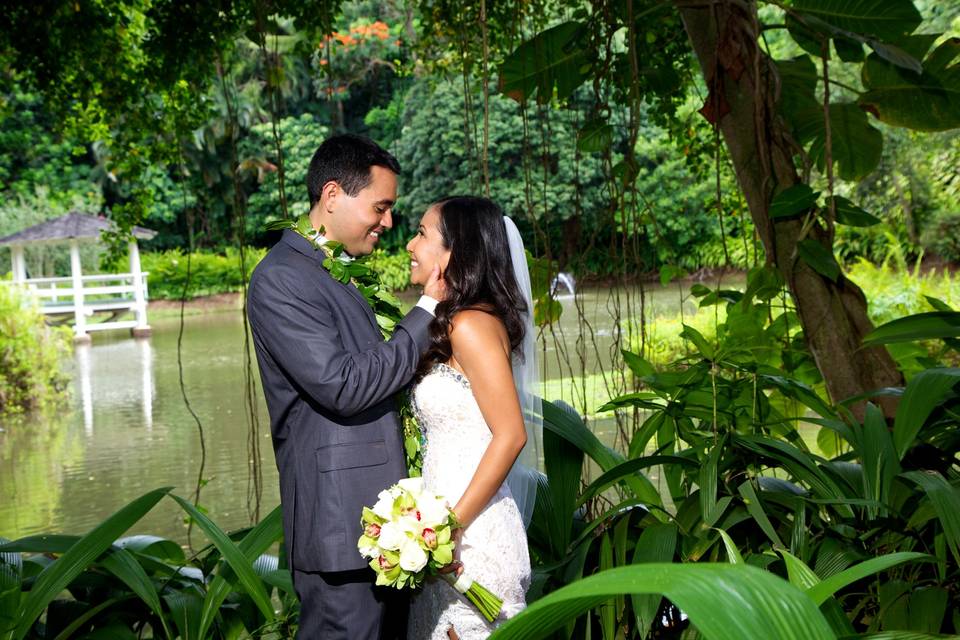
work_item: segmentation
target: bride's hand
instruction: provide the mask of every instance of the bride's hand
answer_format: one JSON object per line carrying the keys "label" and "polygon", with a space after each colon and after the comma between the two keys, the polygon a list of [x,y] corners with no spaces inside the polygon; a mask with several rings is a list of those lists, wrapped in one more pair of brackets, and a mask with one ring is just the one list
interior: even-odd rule
{"label": "bride's hand", "polygon": [[458,527],[451,533],[451,538],[455,544],[452,562],[441,568],[438,571],[443,574],[455,572],[458,577],[463,573],[464,569],[460,557],[460,552],[464,528]]}

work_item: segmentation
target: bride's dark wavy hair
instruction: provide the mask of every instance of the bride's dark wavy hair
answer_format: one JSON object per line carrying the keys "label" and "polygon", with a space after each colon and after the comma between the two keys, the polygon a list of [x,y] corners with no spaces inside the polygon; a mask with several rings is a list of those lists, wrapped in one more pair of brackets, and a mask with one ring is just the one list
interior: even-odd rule
{"label": "bride's dark wavy hair", "polygon": [[498,317],[505,325],[512,352],[519,355],[525,329],[523,314],[529,310],[515,278],[502,211],[494,201],[482,197],[456,196],[443,199],[434,204],[439,214],[439,228],[444,248],[450,249],[450,258],[443,276],[446,287],[446,298],[436,306],[434,319],[430,326],[431,344],[422,358],[415,379],[421,379],[436,362],[448,362],[453,353],[449,336],[452,320],[458,312],[471,309],[485,311]]}

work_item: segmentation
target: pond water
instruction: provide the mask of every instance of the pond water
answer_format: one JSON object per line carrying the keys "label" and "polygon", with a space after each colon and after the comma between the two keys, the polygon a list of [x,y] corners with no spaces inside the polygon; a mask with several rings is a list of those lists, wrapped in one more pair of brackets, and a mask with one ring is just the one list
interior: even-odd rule
{"label": "pond water", "polygon": [[[95,334],[93,345],[77,347],[69,367],[72,375],[71,398],[60,415],[51,418],[7,425],[0,435],[0,536],[14,538],[37,533],[84,533],[134,498],[158,487],[173,487],[176,494],[189,498],[195,485],[200,461],[198,429],[181,396],[177,358],[178,318],[151,319],[154,334],[148,340],[133,340],[125,332]],[[248,525],[248,429],[244,398],[243,321],[238,310],[188,316],[185,320],[182,345],[183,375],[188,398],[202,425],[206,442],[205,485],[200,502],[220,526],[229,529]],[[558,364],[557,351],[576,360],[580,321],[586,323],[586,371],[591,372],[613,345],[614,317],[627,317],[626,309],[614,310],[608,289],[594,287],[577,296],[582,313],[577,313],[573,296],[561,297],[565,312],[554,335],[546,337],[547,377],[569,376]],[[187,538],[182,510],[171,500],[165,499],[133,529],[182,541]],[[269,434],[269,424],[257,377],[264,484],[261,514],[266,513],[278,504],[277,476]],[[681,297],[676,286],[647,293],[656,315],[677,313]],[[611,421],[600,421],[594,426],[601,438],[610,442],[614,433]]]}

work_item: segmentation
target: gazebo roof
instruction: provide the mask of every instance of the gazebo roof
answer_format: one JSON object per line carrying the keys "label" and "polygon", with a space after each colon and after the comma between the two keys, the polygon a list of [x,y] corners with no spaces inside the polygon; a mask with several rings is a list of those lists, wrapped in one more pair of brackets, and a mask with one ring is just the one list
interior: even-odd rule
{"label": "gazebo roof", "polygon": [[[103,231],[112,231],[116,229],[116,224],[108,218],[86,214],[78,211],[72,211],[63,216],[46,221],[0,239],[0,246],[7,245],[23,245],[58,242],[74,239],[98,239]],[[131,233],[138,239],[148,240],[154,237],[158,232],[134,225]]]}

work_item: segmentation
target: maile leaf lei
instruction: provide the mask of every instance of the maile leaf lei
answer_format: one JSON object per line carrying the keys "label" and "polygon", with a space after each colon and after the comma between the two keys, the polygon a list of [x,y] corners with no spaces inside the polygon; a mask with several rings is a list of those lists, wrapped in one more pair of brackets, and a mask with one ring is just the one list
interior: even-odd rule
{"label": "maile leaf lei", "polygon": [[382,287],[379,274],[366,264],[366,257],[352,257],[345,253],[342,243],[323,238],[324,228],[314,229],[307,214],[303,214],[296,220],[281,220],[268,223],[265,228],[269,230],[291,229],[311,242],[316,249],[324,252],[326,256],[322,264],[334,279],[344,284],[352,283],[373,310],[379,327],[386,340],[391,336],[397,323],[403,317],[398,299]]}
{"label": "maile leaf lei", "polygon": [[[374,312],[379,327],[385,339],[390,339],[397,324],[403,317],[398,299],[382,287],[379,274],[366,264],[366,257],[352,257],[345,253],[342,243],[323,238],[324,228],[315,229],[305,213],[295,220],[278,220],[266,224],[265,229],[270,231],[289,229],[304,237],[318,250],[323,251],[326,257],[322,264],[334,279],[344,284],[352,283],[361,294]],[[399,410],[404,432],[404,445],[409,475],[413,477],[419,477],[422,464],[423,437],[413,412],[408,393],[401,393],[398,398]]]}

